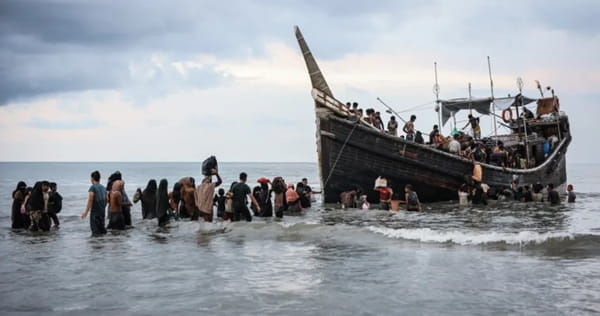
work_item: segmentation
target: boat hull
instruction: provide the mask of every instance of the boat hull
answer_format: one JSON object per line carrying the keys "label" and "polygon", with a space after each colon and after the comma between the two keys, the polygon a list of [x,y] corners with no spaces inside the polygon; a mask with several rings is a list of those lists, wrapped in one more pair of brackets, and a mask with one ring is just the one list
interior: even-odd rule
{"label": "boat hull", "polygon": [[[457,199],[457,191],[465,181],[465,176],[472,175],[473,165],[471,161],[427,146],[405,141],[401,138],[392,136],[324,111],[320,113],[317,110],[317,138],[319,157],[319,164],[325,203],[337,203],[341,193],[360,187],[372,203],[378,201],[378,192],[373,189],[375,179],[379,176],[387,178],[394,192],[401,192],[406,184],[411,184],[423,202],[447,201]],[[544,184],[552,183],[556,186],[566,183],[566,150],[571,138],[567,136],[544,164],[533,169],[505,169],[495,166],[483,164],[483,182],[497,189],[509,188],[513,180],[517,179],[520,185]]]}

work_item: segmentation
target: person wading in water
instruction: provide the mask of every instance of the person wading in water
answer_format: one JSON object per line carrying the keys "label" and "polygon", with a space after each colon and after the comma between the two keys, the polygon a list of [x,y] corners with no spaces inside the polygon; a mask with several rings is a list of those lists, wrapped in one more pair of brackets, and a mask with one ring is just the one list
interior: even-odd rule
{"label": "person wading in water", "polygon": [[96,236],[106,234],[105,223],[105,210],[107,202],[107,196],[105,187],[100,184],[100,174],[98,171],[94,171],[91,175],[91,182],[92,184],[88,191],[88,199],[86,208],[81,217],[85,219],[91,211],[90,220],[90,225],[93,236]]}
{"label": "person wading in water", "polygon": [[239,178],[239,182],[232,186],[230,192],[232,195],[232,202],[234,221],[239,221],[243,216],[247,222],[252,221],[252,216],[248,208],[247,203],[248,197],[252,202],[260,213],[261,209],[257,201],[251,193],[250,189],[246,183],[247,179],[247,175],[245,172],[241,172]]}

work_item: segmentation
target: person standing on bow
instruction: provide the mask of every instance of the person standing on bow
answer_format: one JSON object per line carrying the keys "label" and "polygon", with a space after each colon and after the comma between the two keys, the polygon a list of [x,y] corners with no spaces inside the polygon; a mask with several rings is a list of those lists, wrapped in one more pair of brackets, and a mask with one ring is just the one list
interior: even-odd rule
{"label": "person standing on bow", "polygon": [[481,137],[481,132],[480,123],[479,125],[480,120],[479,117],[475,117],[471,114],[468,115],[468,120],[467,124],[463,127],[463,131],[467,126],[471,125],[472,130],[474,139],[480,139]]}
{"label": "person standing on bow", "polygon": [[411,142],[414,141],[415,133],[415,125],[416,117],[415,115],[411,115],[410,120],[406,122],[403,128],[403,130],[406,134],[406,140]]}

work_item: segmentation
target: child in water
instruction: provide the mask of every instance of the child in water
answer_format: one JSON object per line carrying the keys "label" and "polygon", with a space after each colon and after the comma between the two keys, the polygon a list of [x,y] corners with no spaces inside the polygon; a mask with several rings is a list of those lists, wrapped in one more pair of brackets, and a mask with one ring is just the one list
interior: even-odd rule
{"label": "child in water", "polygon": [[573,192],[574,188],[573,185],[569,184],[567,187],[567,202],[570,203],[575,203],[576,197],[575,193]]}
{"label": "child in water", "polygon": [[214,199],[214,203],[217,207],[217,217],[222,218],[224,218],[226,199],[225,192],[223,188],[218,189],[218,195],[215,195]]}
{"label": "child in water", "polygon": [[366,195],[362,195],[361,194],[359,202],[360,201],[361,208],[364,210],[369,210],[370,208],[370,204],[367,199],[367,197]]}

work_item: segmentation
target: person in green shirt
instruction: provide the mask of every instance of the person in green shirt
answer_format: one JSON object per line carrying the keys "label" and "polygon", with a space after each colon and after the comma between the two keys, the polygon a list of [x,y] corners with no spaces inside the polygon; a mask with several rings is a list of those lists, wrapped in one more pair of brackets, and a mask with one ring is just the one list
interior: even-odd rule
{"label": "person in green shirt", "polygon": [[231,187],[230,192],[232,196],[233,220],[236,221],[240,221],[243,216],[248,222],[252,221],[252,215],[249,210],[247,204],[248,198],[252,201],[259,213],[261,210],[260,206],[255,198],[251,193],[250,187],[246,184],[247,179],[247,175],[245,172],[241,172],[239,178],[239,182]]}

